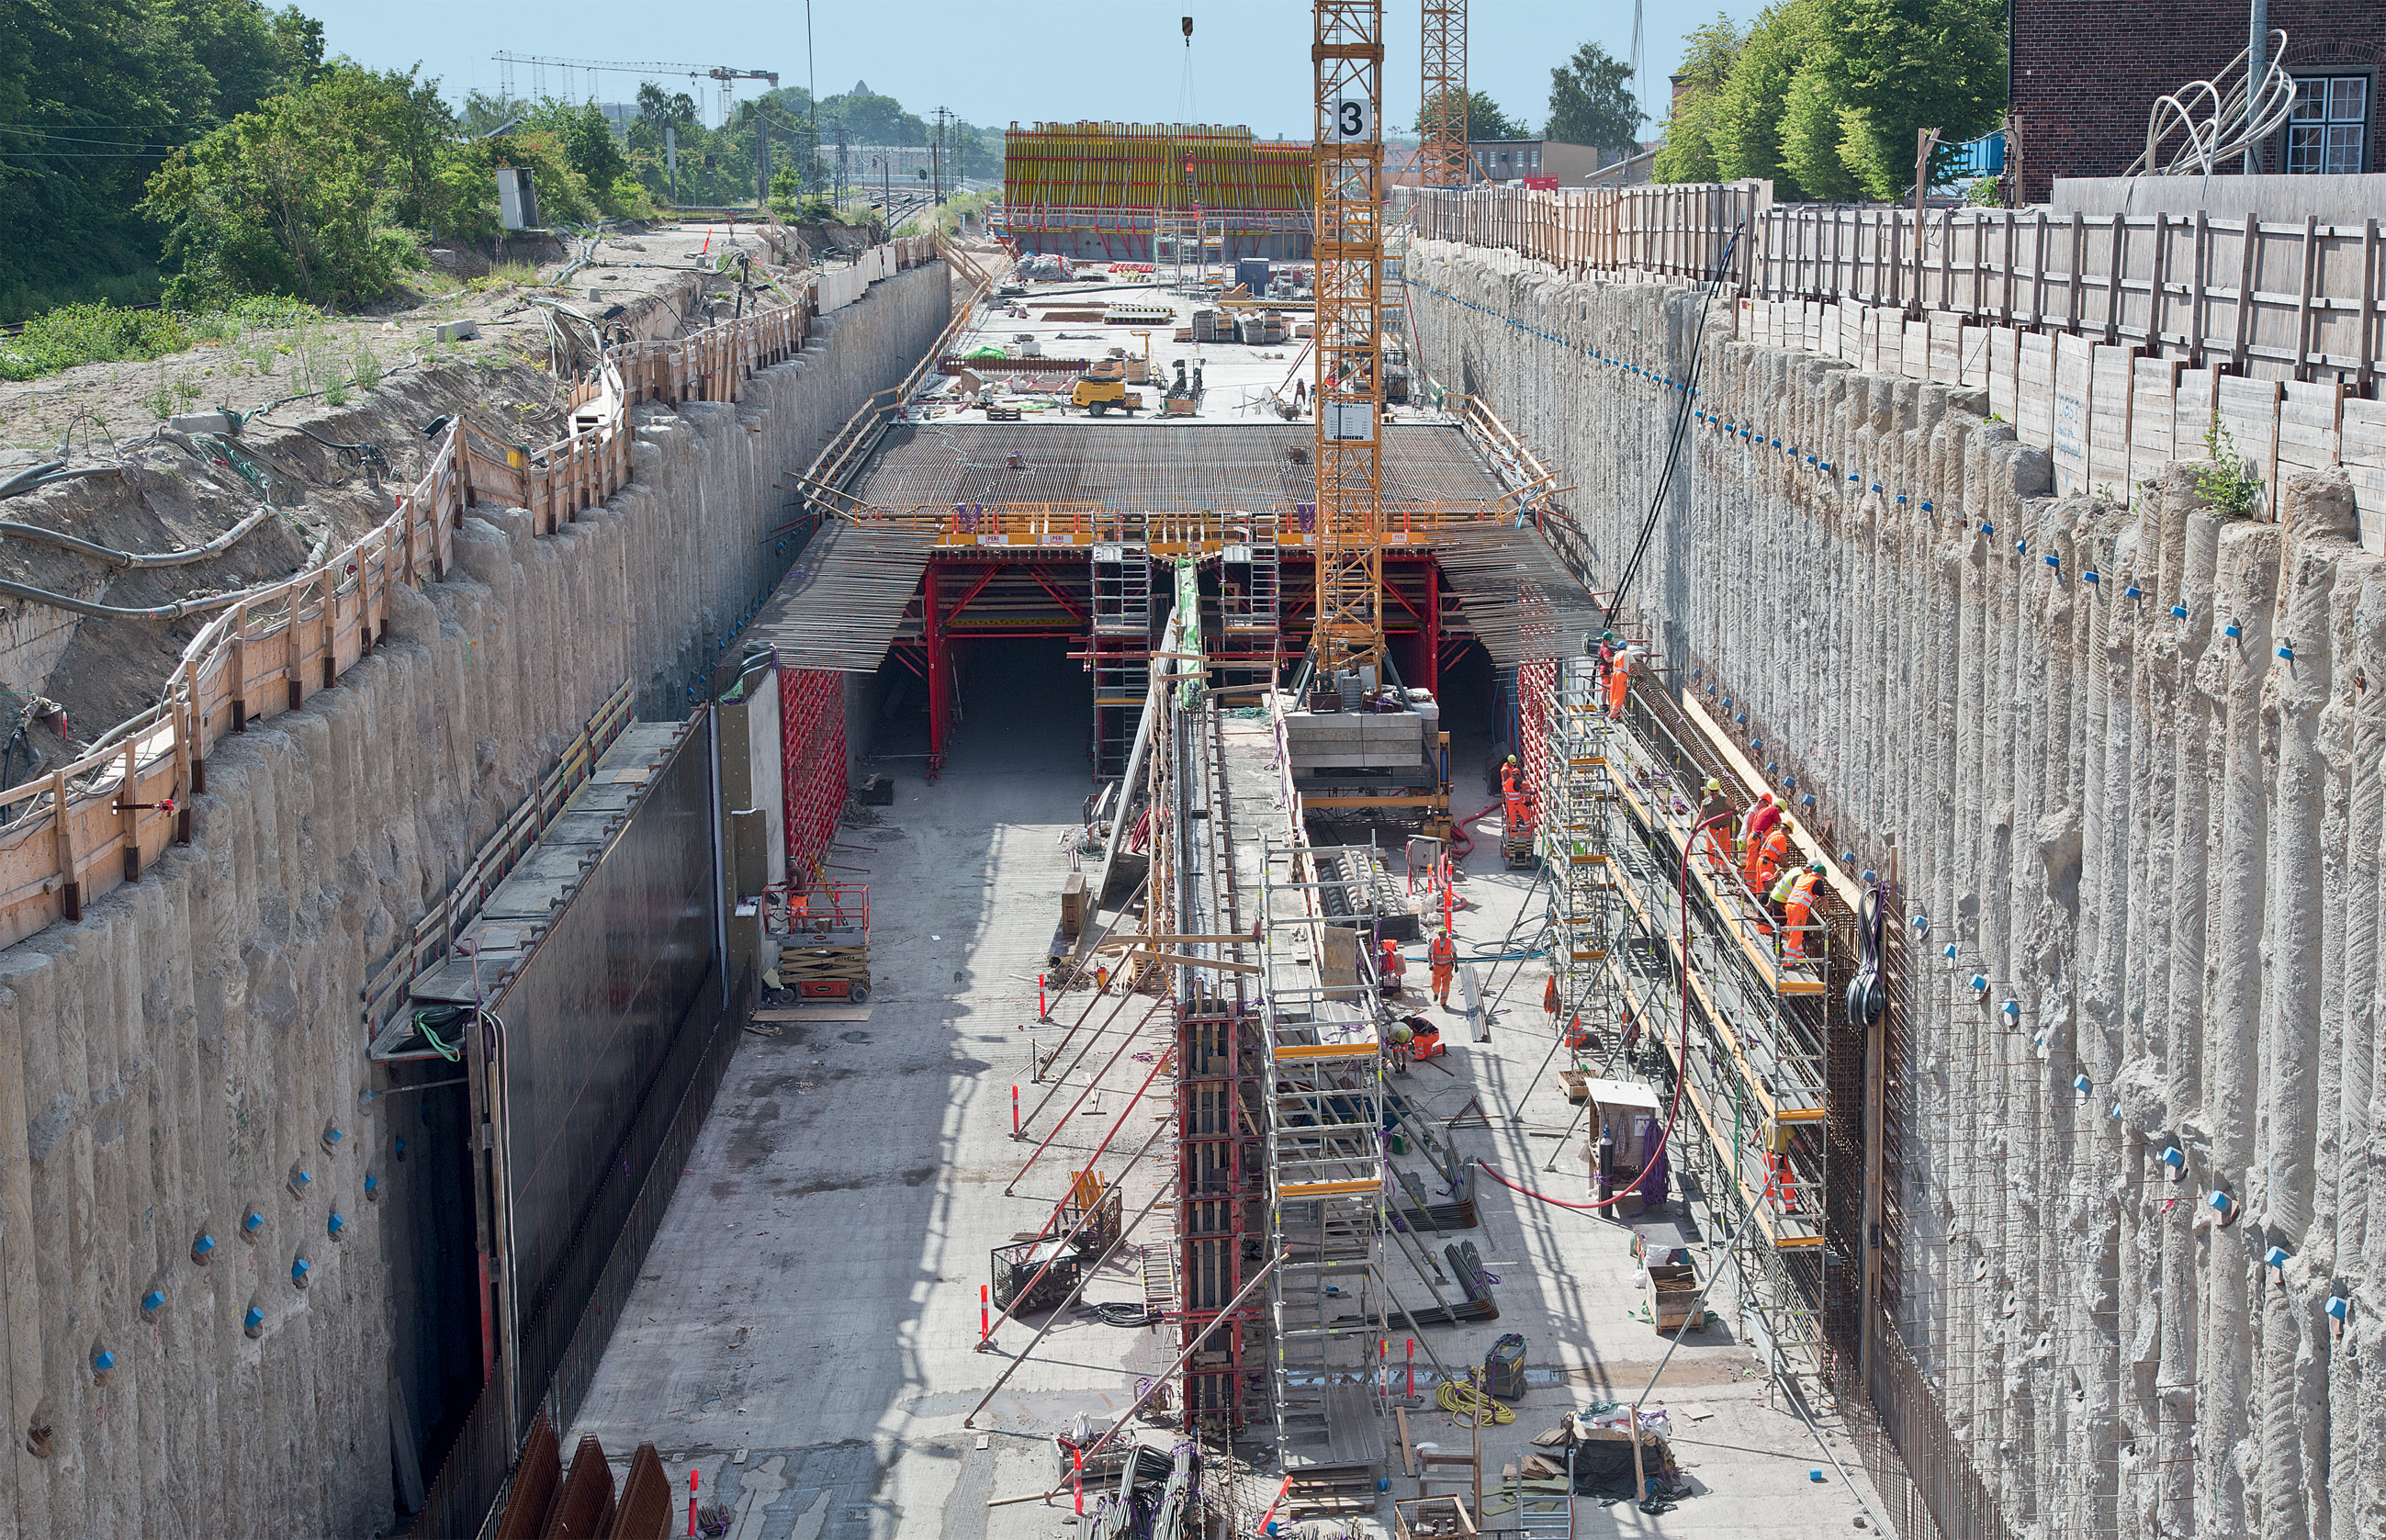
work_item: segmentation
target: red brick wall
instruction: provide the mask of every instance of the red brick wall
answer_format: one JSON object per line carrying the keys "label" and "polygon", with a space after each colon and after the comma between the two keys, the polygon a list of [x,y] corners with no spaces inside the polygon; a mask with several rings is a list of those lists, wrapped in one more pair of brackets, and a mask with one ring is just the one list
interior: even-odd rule
{"label": "red brick wall", "polygon": [[[2021,119],[2023,197],[2034,203],[2047,198],[2054,176],[2122,176],[2141,152],[2154,99],[2226,69],[2247,42],[2249,8],[2244,0],[2014,0],[2014,110]],[[2298,74],[2337,68],[2373,74],[2367,171],[2386,170],[2386,105],[2378,87],[2386,81],[2386,5],[2377,0],[2268,0],[2269,26],[2289,35],[2282,64]],[[2272,147],[2268,169],[2282,170],[2282,147]]]}

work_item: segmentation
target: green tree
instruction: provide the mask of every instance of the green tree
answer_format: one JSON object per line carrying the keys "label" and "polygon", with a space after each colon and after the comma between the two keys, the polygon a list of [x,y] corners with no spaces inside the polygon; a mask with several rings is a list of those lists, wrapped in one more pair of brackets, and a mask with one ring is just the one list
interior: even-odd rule
{"label": "green tree", "polygon": [[1830,69],[1815,64],[1797,72],[1785,96],[1779,124],[1779,152],[1783,167],[1803,198],[1826,202],[1857,201],[1865,191],[1844,157],[1851,111]]}
{"label": "green tree", "polygon": [[1788,201],[1803,197],[1802,186],[1783,161],[1783,119],[1793,77],[1818,47],[1821,19],[1819,0],[1787,0],[1764,11],[1750,30],[1712,106],[1710,136],[1719,180],[1764,179],[1775,181],[1777,196]]}
{"label": "green tree", "polygon": [[608,189],[628,170],[628,161],[609,118],[592,100],[574,104],[548,97],[524,112],[524,128],[550,132],[562,146],[570,165],[593,189]]}
{"label": "green tree", "polygon": [[2004,112],[2005,23],[2002,0],[1822,0],[1828,46],[1816,62],[1827,70],[1844,104],[1840,157],[1863,191],[1882,201],[1903,201],[1914,187],[1917,131],[1936,128],[1941,135],[1928,178],[1935,182],[1947,174],[1959,145],[1993,129]]}
{"label": "green tree", "polygon": [[1553,68],[1545,138],[1628,155],[1637,147],[1643,113],[1630,88],[1630,65],[1612,57],[1595,41],[1583,44],[1566,65]]}
{"label": "green tree", "polygon": [[173,149],[257,102],[320,61],[320,28],[294,10],[270,13],[258,0],[0,0],[0,316],[25,317],[60,300],[103,296],[130,304],[154,298],[159,232],[137,209],[144,182]]}
{"label": "green tree", "polygon": [[[1487,94],[1477,91],[1466,94],[1466,137],[1469,142],[1505,139],[1521,139],[1530,137],[1530,128],[1523,121],[1510,118]],[[1431,116],[1430,103],[1421,111],[1414,131],[1422,135],[1427,131],[1426,125]],[[1438,92],[1430,102],[1438,102],[1445,94]]]}
{"label": "green tree", "polygon": [[1680,92],[1676,97],[1664,130],[1664,142],[1652,164],[1652,179],[1664,182],[1704,182],[1721,180],[1713,141],[1714,115],[1722,88],[1730,76],[1745,40],[1745,33],[1727,15],[1719,13],[1714,20],[1693,30],[1686,38]]}

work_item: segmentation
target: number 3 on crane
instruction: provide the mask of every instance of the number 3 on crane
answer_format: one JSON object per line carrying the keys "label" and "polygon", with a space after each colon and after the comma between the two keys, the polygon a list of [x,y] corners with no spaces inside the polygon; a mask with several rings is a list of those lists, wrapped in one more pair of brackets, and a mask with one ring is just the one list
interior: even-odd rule
{"label": "number 3 on crane", "polygon": [[1334,119],[1337,139],[1345,143],[1372,142],[1375,136],[1375,105],[1364,97],[1356,98],[1345,97],[1337,100]]}

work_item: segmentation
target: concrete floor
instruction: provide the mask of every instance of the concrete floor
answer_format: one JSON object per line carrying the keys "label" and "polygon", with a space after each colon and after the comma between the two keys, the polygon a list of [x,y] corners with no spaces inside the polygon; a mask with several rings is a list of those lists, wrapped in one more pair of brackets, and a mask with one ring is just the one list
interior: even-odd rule
{"label": "concrete floor", "polygon": [[[1036,1226],[1060,1193],[1065,1162],[1053,1160],[1001,1196],[1027,1149],[1009,1139],[1011,1086],[1026,1083],[1036,979],[1084,793],[1082,694],[1074,677],[996,720],[985,710],[961,726],[942,781],[927,787],[899,761],[897,801],[879,828],[846,830],[837,860],[862,868],[872,884],[877,983],[865,1022],[805,1022],[742,1045],[571,1437],[593,1432],[620,1460],[642,1439],[657,1442],[681,1491],[695,1466],[706,1498],[733,1503],[733,1540],[858,1540],[902,1534],[1009,1537],[1064,1534],[1065,1504],[984,1505],[1052,1486],[1048,1437],[1084,1412],[1106,1425],[1170,1357],[1161,1334],[1082,1321],[1056,1329],[972,1430],[961,1424],[1007,1360],[972,1351],[988,1249]],[[1500,1281],[1498,1322],[1430,1330],[1434,1349],[1452,1366],[1477,1361],[1501,1331],[1526,1335],[1534,1385],[1513,1423],[1486,1434],[1493,1471],[1570,1406],[1637,1393],[1664,1345],[1628,1313],[1640,1302],[1626,1227],[1526,1201],[1487,1182],[1474,1239]],[[1654,1398],[1676,1409],[1678,1454],[1701,1493],[1662,1517],[1581,1502],[1582,1536],[1850,1534],[1860,1507],[1793,1411],[1768,1408],[1754,1360],[1725,1327],[1683,1344]],[[1481,1089],[1494,1126],[1457,1133],[1461,1149],[1559,1196],[1582,1195],[1578,1155],[1543,1172],[1569,1109],[1554,1082],[1526,1088],[1548,1046],[1538,1010],[1541,974],[1530,965],[1487,1045],[1458,1041],[1447,1061],[1455,1078],[1422,1065],[1410,1083],[1447,1113]],[[1472,862],[1462,937],[1488,951],[1513,921],[1526,879],[1499,870],[1495,839],[1484,838]],[[1081,1115],[1070,1142],[1089,1147],[1148,1069],[1126,1056],[1099,1116]],[[1429,1407],[1410,1413],[1413,1437],[1451,1445],[1464,1435]],[[1166,1143],[1125,1185],[1129,1214],[1148,1196]],[[1138,1298],[1131,1267],[1087,1297]],[[1139,1110],[1120,1131],[1121,1150],[1151,1131]],[[1013,1351],[1031,1334],[1014,1325],[997,1334]],[[1827,1428],[1835,1453],[1853,1464],[1847,1440]]]}

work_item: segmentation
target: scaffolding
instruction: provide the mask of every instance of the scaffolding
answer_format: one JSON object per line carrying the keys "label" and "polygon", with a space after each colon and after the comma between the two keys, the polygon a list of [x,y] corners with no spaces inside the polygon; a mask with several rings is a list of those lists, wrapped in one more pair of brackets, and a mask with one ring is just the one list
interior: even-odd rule
{"label": "scaffolding", "polygon": [[[1386,1330],[1381,1244],[1386,1226],[1383,1064],[1380,1033],[1358,972],[1359,931],[1335,937],[1318,900],[1321,884],[1304,838],[1297,833],[1265,840],[1262,858],[1268,988],[1262,1001],[1263,1046],[1274,1083],[1265,1140],[1270,1255],[1280,1259],[1270,1282],[1274,1409],[1279,1458],[1286,1469],[1339,1465],[1362,1414],[1381,1459],[1375,1421],[1383,1415],[1383,1384],[1375,1358]],[[1349,971],[1337,970],[1337,958],[1349,955]]]}
{"label": "scaffolding", "polygon": [[[1749,889],[1730,856],[1693,852],[1688,861],[1689,944],[1686,960],[1680,954],[1685,851],[1690,849],[1701,788],[1714,759],[1667,692],[1635,686],[1623,722],[1610,727],[1607,750],[1617,835],[1608,846],[1624,945],[1603,960],[1609,980],[1663,1047],[1662,1076],[1681,1081],[1681,1111],[1673,1144],[1684,1184],[1701,1193],[1719,1233],[1739,1236],[1727,1257],[1741,1333],[1780,1373],[1818,1376],[1825,1372],[1826,1238],[1823,1220],[1830,1137],[1825,956],[1788,958],[1779,923]],[[1686,1052],[1677,1033],[1687,991],[1689,1029]]]}
{"label": "scaffolding", "polygon": [[[1005,137],[1004,194],[1008,232],[1028,251],[1065,247],[1120,259],[1166,262],[1159,244],[1166,222],[1187,216],[1200,217],[1216,240],[1219,258],[1228,264],[1237,256],[1306,257],[1312,145],[1257,140],[1246,126],[1077,122],[1013,126]],[[1197,257],[1209,244],[1196,242]]]}
{"label": "scaffolding", "polygon": [[1133,515],[1106,515],[1099,542],[1091,547],[1089,664],[1094,676],[1096,774],[1101,780],[1125,774],[1127,755],[1149,685],[1152,565],[1141,521]]}
{"label": "scaffolding", "polygon": [[1561,996],[1569,1027],[1578,1023],[1583,1033],[1568,1035],[1578,1057],[1593,1043],[1614,1043],[1622,1030],[1624,1014],[1612,957],[1618,945],[1623,921],[1611,829],[1616,797],[1610,736],[1617,728],[1605,710],[1602,669],[1592,657],[1577,656],[1557,660],[1551,668],[1520,670],[1520,680],[1554,690],[1542,706],[1546,726],[1538,759],[1544,779],[1537,810],[1537,833],[1548,880],[1552,955],[1562,970]]}

